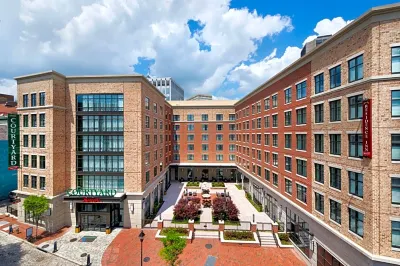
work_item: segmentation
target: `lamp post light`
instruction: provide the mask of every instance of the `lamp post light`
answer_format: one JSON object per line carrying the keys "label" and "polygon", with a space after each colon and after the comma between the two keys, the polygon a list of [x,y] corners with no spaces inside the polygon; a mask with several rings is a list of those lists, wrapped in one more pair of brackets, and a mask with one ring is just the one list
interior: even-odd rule
{"label": "lamp post light", "polygon": [[142,229],[139,235],[139,237],[141,244],[141,251],[140,262],[141,260],[140,265],[142,266],[143,264],[143,260],[142,255],[143,257],[142,250],[143,252],[143,248],[142,244],[143,246],[143,242],[145,235],[145,234]]}

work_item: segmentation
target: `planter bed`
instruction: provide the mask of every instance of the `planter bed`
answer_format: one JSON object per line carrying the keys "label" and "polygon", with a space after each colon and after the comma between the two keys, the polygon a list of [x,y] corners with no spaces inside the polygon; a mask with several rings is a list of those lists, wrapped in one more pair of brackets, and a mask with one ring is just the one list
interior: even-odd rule
{"label": "planter bed", "polygon": [[[172,220],[172,223],[179,224],[188,224],[189,219],[188,221],[188,219],[182,220],[176,220],[174,217]],[[200,218],[196,218],[194,221],[195,224],[200,224]]]}
{"label": "planter bed", "polygon": [[[240,221],[236,221],[224,220],[224,224],[227,225],[239,226],[241,225]],[[217,220],[213,220],[212,224],[217,225],[219,224],[219,221]]]}
{"label": "planter bed", "polygon": [[242,185],[235,184],[237,185],[234,185],[238,188],[236,189],[243,190]]}
{"label": "planter bed", "polygon": [[262,212],[262,205],[261,205],[257,203],[252,199],[250,194],[246,192],[246,196],[247,200],[251,203],[258,212]]}
{"label": "planter bed", "polygon": [[225,184],[223,183],[225,182],[212,182],[212,188],[226,188]]}
{"label": "planter bed", "polygon": [[[191,241],[193,238],[193,231],[189,231],[188,235],[184,235],[180,236],[181,238],[186,239]],[[157,232],[155,238],[158,239],[166,238],[166,236],[165,235],[161,235],[161,231],[163,230],[157,230]]]}
{"label": "planter bed", "polygon": [[[278,246],[281,248],[290,248],[294,247],[292,243],[289,238],[289,235],[285,233],[275,233],[275,237],[278,243]],[[287,237],[283,236],[286,235]]]}
{"label": "planter bed", "polygon": [[[260,246],[260,243],[256,233],[255,232],[245,231],[223,231],[225,232],[220,232],[220,240],[222,244],[235,245],[256,246]],[[226,237],[229,238],[231,239],[226,239],[225,236],[227,233],[232,235]],[[234,237],[236,233],[237,237]],[[239,239],[234,239],[234,238],[238,238]]]}
{"label": "planter bed", "polygon": [[196,181],[194,182],[187,182],[186,185],[187,188],[199,188],[200,186],[200,182]]}
{"label": "planter bed", "polygon": [[177,227],[179,228],[163,228],[160,233],[160,236],[166,236],[167,233],[172,231],[177,233],[180,236],[188,236],[189,234],[189,230],[185,228],[181,228]]}

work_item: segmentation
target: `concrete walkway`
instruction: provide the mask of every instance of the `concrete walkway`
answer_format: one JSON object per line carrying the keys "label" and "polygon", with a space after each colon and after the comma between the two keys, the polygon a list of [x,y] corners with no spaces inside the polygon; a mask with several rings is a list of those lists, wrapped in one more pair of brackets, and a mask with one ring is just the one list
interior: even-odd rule
{"label": "concrete walkway", "polygon": [[162,205],[157,214],[157,217],[160,217],[160,214],[162,219],[172,220],[173,218],[173,210],[175,205],[179,200],[180,199],[182,194],[183,194],[183,188],[185,185],[185,183],[177,182],[178,181],[173,181],[172,180],[171,185],[167,191],[167,194],[163,196],[164,201],[163,205]]}

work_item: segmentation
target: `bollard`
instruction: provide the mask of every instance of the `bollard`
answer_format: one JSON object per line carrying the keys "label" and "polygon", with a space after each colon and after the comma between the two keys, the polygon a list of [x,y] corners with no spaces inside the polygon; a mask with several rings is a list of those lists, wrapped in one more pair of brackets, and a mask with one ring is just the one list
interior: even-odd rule
{"label": "bollard", "polygon": [[58,251],[57,248],[57,241],[55,241],[54,244],[53,253],[54,253]]}
{"label": "bollard", "polygon": [[87,266],[90,266],[91,264],[90,258],[90,254],[88,254],[87,257]]}
{"label": "bollard", "polygon": [[255,221],[255,214],[253,214],[253,224]]}

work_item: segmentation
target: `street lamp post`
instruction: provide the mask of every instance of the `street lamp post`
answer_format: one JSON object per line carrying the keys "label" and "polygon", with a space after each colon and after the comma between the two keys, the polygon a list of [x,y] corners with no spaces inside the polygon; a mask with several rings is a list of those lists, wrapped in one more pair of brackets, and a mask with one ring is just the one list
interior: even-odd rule
{"label": "street lamp post", "polygon": [[142,255],[143,248],[142,246],[145,235],[145,233],[143,231],[142,229],[139,235],[139,237],[141,244],[141,251],[140,262],[141,260],[140,265],[142,266],[143,264],[143,257],[142,259],[143,253]]}

